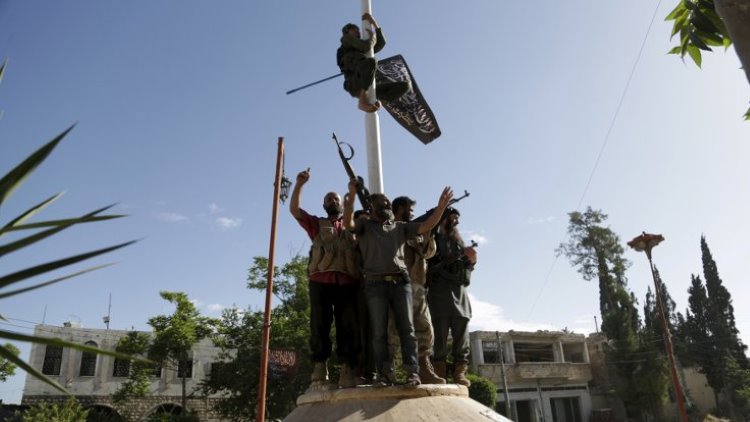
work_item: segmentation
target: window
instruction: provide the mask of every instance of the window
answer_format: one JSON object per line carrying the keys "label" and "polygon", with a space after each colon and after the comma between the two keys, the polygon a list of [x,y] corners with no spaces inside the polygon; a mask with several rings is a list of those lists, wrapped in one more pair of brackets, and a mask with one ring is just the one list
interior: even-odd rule
{"label": "window", "polygon": [[500,363],[500,356],[498,348],[498,341],[482,341],[482,345],[483,357],[484,363],[489,364],[496,363]]}
{"label": "window", "polygon": [[129,374],[130,365],[130,361],[115,358],[113,367],[113,377],[127,377]]}
{"label": "window", "polygon": [[585,363],[584,352],[584,343],[563,343],[563,353],[565,362],[578,363]]}
{"label": "window", "polygon": [[193,361],[190,359],[182,361],[178,362],[178,372],[177,374],[178,378],[192,378],[192,373]]}
{"label": "window", "polygon": [[514,342],[514,349],[516,362],[520,363],[525,362],[554,362],[553,348],[552,344],[536,343],[528,343]]}
{"label": "window", "polygon": [[[96,364],[97,358],[97,354],[92,352],[88,352],[84,351],[82,354],[80,367],[79,376],[84,377],[91,377],[95,375]],[[99,347],[94,341],[89,341],[84,344],[90,347]]]}
{"label": "window", "polygon": [[582,422],[579,399],[578,397],[568,397],[566,398],[556,398],[550,399],[550,403],[553,417],[553,422]]}
{"label": "window", "polygon": [[62,360],[62,354],[63,348],[60,346],[47,345],[46,347],[44,360],[42,368],[42,373],[45,375],[60,375],[61,366]]}

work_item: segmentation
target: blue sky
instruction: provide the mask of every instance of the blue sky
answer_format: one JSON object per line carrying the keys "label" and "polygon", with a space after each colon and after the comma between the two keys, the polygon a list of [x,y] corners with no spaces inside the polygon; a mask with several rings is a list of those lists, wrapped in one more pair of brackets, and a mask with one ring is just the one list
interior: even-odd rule
{"label": "blue sky", "polygon": [[[336,80],[287,96],[285,91],[338,72],[334,59],[341,26],[360,17],[359,2],[135,1],[0,1],[0,52],[10,63],[0,89],[0,168],[3,172],[73,123],[78,125],[48,160],[17,192],[0,213],[3,222],[51,194],[65,190],[65,196],[39,218],[77,215],[116,202],[115,212],[129,214],[128,218],[74,229],[29,251],[10,255],[0,265],[0,273],[126,240],[141,239],[137,244],[98,260],[119,265],[3,302],[2,314],[12,320],[3,326],[28,333],[35,322],[59,325],[72,319],[87,327],[103,327],[108,297],[112,293],[112,329],[146,329],[148,317],[172,311],[157,293],[161,290],[184,290],[208,316],[229,305],[262,307],[264,294],[245,289],[246,272],[254,256],[267,255],[277,138],[285,136],[287,176],[310,166],[313,175],[303,194],[302,207],[319,214],[325,191],[345,191],[347,181],[329,136],[332,131],[355,147],[354,168],[365,174],[364,115]],[[622,95],[658,3],[478,0],[467,4],[442,1],[374,2],[373,12],[389,40],[380,57],[403,54],[440,124],[443,135],[427,147],[380,113],[385,192],[392,197],[405,194],[417,199],[417,213],[433,207],[443,186],[472,193],[461,205],[463,236],[480,240],[479,263],[471,285],[475,315],[470,328],[491,330],[568,329],[589,334],[599,313],[597,284],[585,280],[553,251],[565,238],[568,212],[590,205],[607,213],[612,229],[626,241],[645,230],[666,236],[653,258],[680,310],[686,309],[690,274],[701,272],[699,237],[705,234],[724,282],[733,297],[738,326],[745,339],[750,329],[747,277],[748,247],[750,124],[742,121],[750,91],[733,50],[705,55],[703,71],[668,54],[670,25],[662,20],[674,5],[661,2],[626,94]],[[310,247],[307,238],[283,205],[280,212],[276,256],[282,262]],[[627,250],[629,286],[642,303],[652,281],[645,256]],[[0,397],[5,403],[20,401],[24,374],[0,385]]]}

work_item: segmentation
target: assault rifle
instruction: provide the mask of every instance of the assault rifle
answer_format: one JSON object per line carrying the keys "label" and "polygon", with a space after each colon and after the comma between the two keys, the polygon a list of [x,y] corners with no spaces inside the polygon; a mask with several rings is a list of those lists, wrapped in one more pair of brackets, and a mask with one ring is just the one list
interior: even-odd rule
{"label": "assault rifle", "polygon": [[[364,179],[362,177],[355,174],[349,162],[353,158],[354,150],[350,144],[343,142],[339,142],[334,131],[332,137],[337,146],[339,155],[346,172],[350,180],[357,180],[356,194],[363,209],[368,213],[371,209],[370,194],[364,183]],[[348,157],[345,156],[341,146],[342,144],[348,146],[350,153]]]}
{"label": "assault rifle", "polygon": [[[454,252],[435,263],[434,262],[440,258],[435,257],[428,259],[427,279],[427,288],[431,284],[433,276],[444,268],[456,262],[461,261],[467,267],[469,264],[468,258],[465,253],[463,248]],[[471,240],[471,247],[476,249],[479,245],[475,240]],[[430,263],[434,263],[431,266]],[[468,286],[468,283],[464,284]]]}
{"label": "assault rifle", "polygon": [[[432,208],[424,213],[424,214],[412,220],[414,222],[420,223],[428,219],[431,214],[435,212],[436,208]],[[448,207],[462,200],[470,195],[469,191],[464,190],[464,194],[459,197],[451,199],[448,204]]]}

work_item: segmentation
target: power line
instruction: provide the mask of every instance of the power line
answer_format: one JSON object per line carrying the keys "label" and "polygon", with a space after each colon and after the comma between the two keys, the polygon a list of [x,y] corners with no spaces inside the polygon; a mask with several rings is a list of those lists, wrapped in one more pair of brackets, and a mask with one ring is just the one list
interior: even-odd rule
{"label": "power line", "polygon": [[[612,131],[616,122],[636,69],[639,62],[659,8],[662,0],[658,0],[637,55],[616,108],[596,159],[576,208],[579,211],[598,167],[602,156],[607,145]],[[530,309],[527,319],[531,316],[537,303],[548,283],[553,270],[560,255],[556,255],[544,280],[542,287],[536,297]]]}

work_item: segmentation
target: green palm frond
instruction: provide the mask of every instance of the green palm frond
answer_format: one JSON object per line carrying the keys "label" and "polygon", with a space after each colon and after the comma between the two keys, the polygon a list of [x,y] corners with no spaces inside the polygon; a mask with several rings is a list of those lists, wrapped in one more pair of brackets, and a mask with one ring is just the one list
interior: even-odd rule
{"label": "green palm frond", "polygon": [[[59,193],[48,198],[31,207],[0,227],[0,237],[14,231],[33,231],[32,233],[7,243],[0,245],[0,258],[9,254],[29,247],[75,225],[103,221],[123,217],[123,215],[100,215],[114,205],[106,206],[78,217],[32,222],[27,221],[59,199],[63,193]],[[3,290],[14,284],[28,281],[34,277],[53,271],[65,268],[129,245],[136,241],[130,241],[31,266],[0,277],[0,299],[6,298],[44,287],[99,269],[112,265],[108,264],[97,265],[38,283],[8,291]],[[71,126],[33,153],[0,179],[0,207],[23,182],[50,154],[63,138],[72,130]],[[120,359],[140,361],[149,364],[154,363],[145,359],[111,351],[91,347],[54,338],[23,334],[10,331],[0,330],[0,339],[34,343],[66,347],[81,351],[109,355]],[[0,355],[13,364],[65,394],[69,394],[62,386],[21,359],[5,346],[0,345]],[[5,69],[5,62],[0,67],[0,81]]]}
{"label": "green palm frond", "polygon": [[10,243],[4,245],[0,245],[0,257],[12,252],[28,246],[62,231],[74,225],[75,224],[87,222],[87,219],[94,217],[98,214],[112,207],[114,205],[111,205],[87,214],[77,219],[69,219],[67,223],[57,225],[50,229],[33,234]]}
{"label": "green palm frond", "polygon": [[36,378],[39,379],[65,394],[70,395],[62,386],[33,367],[18,357],[4,346],[0,346],[0,355]]}
{"label": "green palm frond", "polygon": [[47,157],[62,139],[72,130],[75,125],[72,125],[67,129],[36,151],[3,177],[0,181],[0,207],[12,193]]}

